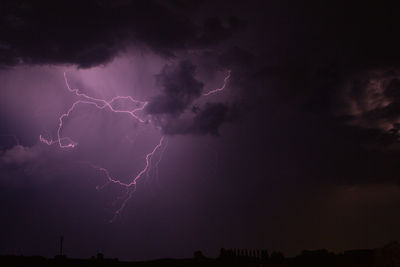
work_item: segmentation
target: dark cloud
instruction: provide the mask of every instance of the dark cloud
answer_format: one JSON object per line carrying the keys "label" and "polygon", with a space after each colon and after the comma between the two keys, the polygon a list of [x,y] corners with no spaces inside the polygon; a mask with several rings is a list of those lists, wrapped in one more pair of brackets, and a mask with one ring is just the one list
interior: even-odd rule
{"label": "dark cloud", "polygon": [[202,135],[209,134],[217,136],[219,135],[219,129],[223,123],[225,123],[234,120],[234,115],[233,108],[221,103],[207,103],[204,107],[199,109],[193,117],[189,120],[184,120],[180,121],[170,120],[163,126],[163,130],[165,134],[173,135],[178,134],[183,134]]}
{"label": "dark cloud", "polygon": [[210,133],[218,136],[218,130],[221,125],[225,122],[229,121],[233,118],[232,110],[228,106],[221,103],[207,103],[203,109],[195,116],[193,121],[193,125],[190,130],[192,132],[201,134],[206,133]]}
{"label": "dark cloud", "polygon": [[390,80],[389,84],[386,87],[384,92],[386,96],[396,101],[399,101],[400,99],[400,80],[399,78],[395,78],[391,80]]}
{"label": "dark cloud", "polygon": [[245,70],[249,71],[254,69],[254,55],[252,54],[248,51],[247,50],[237,46],[232,46],[227,49],[218,55],[218,64],[226,68],[240,68],[241,70]]}
{"label": "dark cloud", "polygon": [[196,67],[189,61],[182,61],[176,66],[165,66],[161,73],[156,76],[159,84],[162,86],[162,94],[152,99],[146,109],[149,114],[158,115],[170,115],[175,116],[179,115],[186,110],[189,105],[197,98],[201,95],[203,87],[203,83],[199,81],[194,77]]}
{"label": "dark cloud", "polygon": [[[54,244],[53,239],[42,241],[26,232],[40,232],[44,225],[48,235],[56,238],[63,229],[52,229],[75,222],[65,239],[76,239],[76,247],[68,255],[86,257],[100,250],[111,257],[115,255],[125,258],[186,257],[193,250],[203,247],[211,252],[226,244],[233,247],[264,247],[291,251],[323,245],[341,250],[352,247],[363,247],[366,240],[371,247],[399,233],[385,230],[400,220],[396,214],[400,164],[400,106],[400,48],[398,9],[384,2],[307,1],[307,4],[291,1],[151,1],[2,1],[0,12],[0,61],[2,65],[33,64],[74,64],[83,68],[105,64],[132,46],[147,54],[150,49],[158,55],[169,57],[169,63],[156,78],[162,91],[149,101],[146,112],[165,135],[187,135],[183,137],[168,137],[169,145],[160,164],[160,181],[165,193],[150,193],[141,185],[124,214],[128,223],[104,227],[98,225],[106,216],[99,207],[107,207],[112,214],[115,206],[101,205],[106,190],[97,192],[94,188],[103,184],[105,177],[85,165],[72,165],[78,159],[89,159],[107,167],[118,177],[127,177],[144,163],[143,151],[150,151],[159,136],[152,136],[153,127],[142,129],[120,117],[94,112],[85,117],[89,109],[80,108],[65,124],[63,135],[73,135],[79,144],[75,154],[53,147],[52,151],[15,145],[14,140],[7,140],[0,153],[0,170],[4,180],[30,176],[32,181],[40,177],[52,177],[54,182],[44,192],[37,186],[28,190],[37,194],[40,201],[31,201],[25,192],[2,190],[2,213],[6,214],[4,231],[6,239],[30,248],[25,254],[44,244]],[[14,133],[15,128],[36,140],[39,133],[57,126],[57,118],[65,109],[46,108],[48,104],[60,105],[64,102],[51,91],[32,108],[31,98],[22,102],[19,96],[33,87],[42,89],[49,76],[62,82],[62,75],[22,75],[1,79],[2,85],[13,79],[26,80],[26,84],[14,84],[15,101],[9,101],[6,93],[0,122],[4,133]],[[231,70],[227,92],[205,98],[202,93],[221,80],[222,73]],[[35,113],[39,107],[55,117],[36,132],[33,126],[47,119],[40,113]],[[33,210],[37,219],[14,221]],[[19,120],[14,120],[7,103],[20,113]],[[219,135],[223,138],[197,138],[193,135]],[[149,75],[145,78],[144,90],[153,85]],[[27,206],[15,208],[14,200],[27,202]],[[115,188],[104,203],[115,201]],[[54,253],[50,246],[42,253]],[[64,86],[55,83],[55,91]],[[375,236],[366,235],[372,228]],[[374,205],[385,198],[388,202]]]}
{"label": "dark cloud", "polygon": [[218,128],[225,122],[231,121],[233,117],[233,108],[223,103],[206,103],[200,107],[194,104],[194,101],[202,97],[203,89],[203,83],[195,79],[195,73],[196,67],[188,60],[179,62],[177,66],[167,65],[157,77],[158,82],[162,87],[162,93],[151,100],[146,108],[147,113],[152,115],[154,120],[161,125],[163,132],[168,135],[185,134],[191,134],[200,135],[207,134],[218,135]]}
{"label": "dark cloud", "polygon": [[394,138],[398,132],[398,125],[400,118],[400,103],[398,97],[398,82],[399,72],[394,70],[374,69],[376,70],[362,71],[358,75],[353,75],[348,78],[339,86],[336,94],[337,100],[333,106],[333,110],[337,115],[341,115],[347,124],[365,129],[375,129],[380,131],[382,136],[386,136],[384,139],[386,144],[390,139],[393,144],[398,143],[398,137]]}
{"label": "dark cloud", "polygon": [[217,44],[232,37],[232,34],[245,28],[247,24],[247,22],[237,17],[232,16],[228,19],[229,27],[224,27],[220,18],[216,17],[211,17],[206,19],[204,23],[202,31],[199,37],[195,41],[196,44],[201,46]]}
{"label": "dark cloud", "polygon": [[157,53],[167,56],[173,56],[175,51],[190,46],[202,47],[216,44],[231,37],[232,33],[244,27],[245,22],[236,17],[229,17],[228,22],[229,26],[223,27],[219,18],[205,20],[198,25],[191,21],[189,12],[197,2],[180,6],[173,4],[162,4],[157,1],[66,1],[23,1],[3,1],[0,13],[0,64],[7,66],[21,64],[74,64],[80,67],[85,68],[109,62],[120,52],[132,45],[149,47]]}

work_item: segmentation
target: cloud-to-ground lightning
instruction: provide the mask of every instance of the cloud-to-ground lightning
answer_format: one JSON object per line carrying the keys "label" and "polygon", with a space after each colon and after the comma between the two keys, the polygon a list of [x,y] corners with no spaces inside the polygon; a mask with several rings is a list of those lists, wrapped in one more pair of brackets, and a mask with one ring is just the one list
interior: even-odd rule
{"label": "cloud-to-ground lightning", "polygon": [[231,70],[229,70],[227,71],[227,75],[224,79],[223,85],[219,88],[214,89],[208,92],[203,94],[203,96],[207,96],[213,94],[214,94],[223,90],[224,90],[230,78],[231,74]]}
{"label": "cloud-to-ground lightning", "polygon": [[[56,133],[57,137],[56,140],[47,139],[40,135],[38,140],[48,145],[58,144],[59,147],[64,149],[76,147],[79,144],[68,137],[63,137],[61,133],[64,124],[64,120],[69,117],[72,112],[80,105],[90,105],[98,109],[106,109],[112,112],[117,113],[127,114],[140,123],[146,123],[147,121],[139,117],[136,113],[144,109],[148,102],[136,100],[129,96],[118,96],[114,97],[109,101],[103,100],[105,99],[96,98],[80,92],[79,89],[75,89],[70,87],[66,74],[64,72],[64,78],[67,89],[81,99],[74,102],[68,110],[59,117],[59,122]],[[147,173],[150,167],[151,157],[167,142],[163,141],[166,137],[162,136],[159,142],[150,153],[147,154],[145,158],[145,167],[130,179],[130,182],[125,183],[118,179],[111,176],[109,171],[105,168],[89,164],[94,168],[103,172],[106,176],[107,180],[106,184],[111,183],[117,184],[126,188],[127,192],[122,204],[115,214],[119,214],[125,206],[127,201],[131,198],[132,194],[136,189],[136,183],[143,175]],[[137,105],[132,109],[118,109],[113,106],[114,102],[121,99],[127,100]],[[154,167],[158,167],[158,165]]]}
{"label": "cloud-to-ground lightning", "polygon": [[161,150],[158,156],[158,158],[155,162],[155,164],[152,163],[153,158],[154,157],[150,158],[150,168],[147,172],[147,176],[150,177],[150,173],[153,168],[154,171],[155,179],[155,183],[156,181],[157,185],[160,185],[159,180],[159,165],[162,160],[164,153],[168,145],[168,139],[163,140],[163,141],[165,144]]}
{"label": "cloud-to-ground lightning", "polygon": [[[152,122],[149,119],[141,117],[137,113],[144,110],[144,109],[149,102],[137,100],[129,96],[116,96],[108,101],[100,98],[96,98],[83,93],[78,89],[71,87],[68,81],[66,73],[64,71],[64,78],[65,84],[69,92],[73,93],[79,99],[72,103],[70,108],[58,118],[59,123],[56,132],[56,140],[48,139],[40,135],[39,140],[43,143],[49,145],[57,144],[59,148],[66,149],[71,149],[76,147],[79,144],[69,137],[62,136],[62,131],[64,124],[64,120],[70,116],[72,112],[82,105],[89,105],[95,108],[103,110],[104,109],[114,113],[126,114],[128,115],[140,123]],[[108,169],[89,163],[91,167],[103,173],[106,177],[107,181],[103,186],[95,188],[100,189],[109,184],[116,184],[126,189],[126,191],[120,199],[122,199],[122,203],[119,208],[115,211],[113,220],[115,220],[121,213],[136,190],[137,183],[139,179],[146,175],[149,176],[149,172],[153,169],[155,170],[156,178],[158,181],[158,168],[167,145],[168,141],[165,136],[161,136],[159,141],[150,152],[145,155],[145,165],[138,173],[131,176],[128,182],[124,182],[120,179],[113,177]],[[129,101],[137,107],[131,109],[119,109],[115,107],[114,103],[120,99]],[[205,96],[207,96],[224,90],[230,78],[231,71],[229,70],[222,86],[203,94]],[[157,154],[159,159],[155,160],[153,158]]]}
{"label": "cloud-to-ground lightning", "polygon": [[[116,218],[122,211],[126,205],[130,198],[131,200],[132,195],[136,190],[137,180],[138,180],[149,171],[151,163],[151,159],[155,154],[163,145],[165,138],[166,137],[162,136],[158,144],[154,147],[152,151],[147,154],[145,158],[145,166],[140,172],[130,179],[130,183],[125,183],[118,179],[112,177],[107,169],[102,167],[92,165],[92,167],[102,172],[106,175],[107,180],[107,184],[112,183],[120,185],[127,189],[125,196],[119,209],[115,211],[114,217],[112,221],[116,219]],[[167,143],[165,143],[162,153],[165,149]],[[154,167],[158,168],[158,164]],[[160,160],[162,156],[160,153]]]}

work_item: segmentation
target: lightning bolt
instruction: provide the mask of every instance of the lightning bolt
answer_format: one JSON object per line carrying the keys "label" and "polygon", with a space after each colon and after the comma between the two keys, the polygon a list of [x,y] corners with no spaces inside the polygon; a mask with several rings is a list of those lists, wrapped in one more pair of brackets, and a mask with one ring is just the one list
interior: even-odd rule
{"label": "lightning bolt", "polygon": [[[119,209],[115,211],[114,218],[110,221],[113,222],[118,217],[125,207],[127,202],[131,199],[133,194],[136,190],[137,180],[147,173],[150,169],[151,161],[152,158],[158,150],[162,147],[165,147],[161,151],[160,157],[159,161],[161,161],[162,156],[167,146],[167,142],[164,136],[162,136],[159,142],[150,153],[147,154],[145,158],[145,166],[135,177],[131,178],[131,182],[127,183],[121,182],[121,180],[112,177],[107,169],[99,166],[92,165],[93,168],[98,170],[104,173],[107,179],[107,184],[112,183],[117,184],[126,188],[126,192],[125,197],[122,197],[123,201]],[[158,164],[154,167],[158,169]],[[163,142],[165,145],[163,146]]]}
{"label": "lightning bolt", "polygon": [[[155,182],[156,182],[158,186],[160,186],[159,179],[159,165],[162,160],[164,153],[168,145],[168,139],[165,139],[165,144],[161,149],[157,160],[153,166],[155,178]],[[151,169],[149,169],[147,173],[147,177],[150,177],[150,173]],[[152,162],[150,160],[150,166]],[[152,160],[153,160],[153,158],[149,159]]]}
{"label": "lightning bolt", "polygon": [[203,94],[203,96],[208,96],[214,94],[223,90],[224,90],[231,76],[231,70],[228,70],[227,73],[226,77],[224,79],[223,85],[219,88],[214,89],[208,92]]}
{"label": "lightning bolt", "polygon": [[[79,144],[69,137],[63,137],[61,133],[64,125],[64,120],[69,117],[72,112],[77,109],[78,106],[83,105],[89,105],[99,109],[107,109],[112,112],[117,113],[126,114],[141,123],[147,123],[148,120],[140,118],[136,113],[143,110],[148,103],[148,102],[134,99],[130,96],[118,96],[114,97],[109,101],[102,99],[93,97],[81,92],[77,89],[71,87],[68,81],[66,73],[64,71],[64,78],[65,84],[68,90],[80,99],[74,102],[68,110],[59,117],[58,121],[59,121],[56,133],[57,135],[56,140],[48,139],[40,135],[38,140],[47,145],[57,144],[62,149],[74,148]],[[162,151],[166,150],[166,139],[163,135],[157,144],[151,152],[146,155],[145,160],[145,167],[137,174],[132,177],[128,183],[123,182],[119,179],[112,177],[110,173],[106,168],[89,164],[93,168],[101,172],[106,176],[107,180],[106,184],[101,187],[97,187],[98,190],[109,184],[114,183],[126,188],[126,193],[123,201],[119,209],[115,213],[114,220],[122,211],[126,205],[127,201],[132,197],[133,191],[135,193],[137,181],[145,174],[147,174],[151,166],[151,159],[161,147],[164,147]],[[131,101],[130,102],[137,105],[137,107],[132,109],[116,109],[113,104],[120,99]],[[158,164],[154,167],[157,168]]]}
{"label": "lightning bolt", "polygon": [[[47,145],[52,145],[57,144],[60,149],[73,149],[79,144],[69,137],[65,137],[61,134],[64,124],[64,120],[69,117],[72,112],[82,105],[89,105],[101,110],[106,109],[114,113],[127,114],[140,123],[144,123],[151,122],[151,120],[141,118],[137,113],[144,110],[144,109],[149,102],[137,100],[129,96],[116,96],[108,101],[103,99],[90,96],[82,92],[79,89],[70,87],[66,73],[64,71],[64,79],[67,90],[80,99],[73,103],[69,109],[58,118],[58,125],[56,133],[57,136],[55,140],[46,138],[41,135],[39,137],[39,141]],[[110,184],[116,184],[126,189],[125,194],[119,199],[122,199],[122,203],[119,208],[115,211],[114,216],[111,222],[115,221],[124,209],[128,201],[132,198],[133,194],[136,190],[138,180],[146,175],[149,176],[149,172],[153,169],[155,170],[156,178],[158,182],[158,168],[168,144],[168,139],[162,135],[159,141],[152,150],[145,157],[145,166],[137,174],[132,176],[129,180],[131,182],[124,182],[120,179],[113,177],[106,168],[88,163],[92,168],[104,174],[107,180],[103,186],[98,186],[95,188],[99,190]],[[115,107],[114,103],[120,99],[129,101],[136,106],[136,108],[130,109],[119,109]],[[203,94],[205,96],[207,96],[224,90],[231,76],[231,71],[229,70],[222,86]],[[153,157],[158,153],[158,159],[152,164]]]}

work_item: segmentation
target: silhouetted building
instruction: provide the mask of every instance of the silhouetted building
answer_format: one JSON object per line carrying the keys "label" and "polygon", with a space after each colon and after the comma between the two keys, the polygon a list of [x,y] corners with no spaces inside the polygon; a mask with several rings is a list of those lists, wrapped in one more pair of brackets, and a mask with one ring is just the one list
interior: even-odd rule
{"label": "silhouetted building", "polygon": [[274,263],[278,263],[279,264],[283,262],[285,258],[283,254],[284,253],[278,252],[274,252],[276,251],[272,252],[269,260]]}
{"label": "silhouetted building", "polygon": [[220,251],[219,259],[227,261],[237,261],[244,262],[242,261],[251,262],[259,262],[266,261],[268,258],[268,254],[266,250],[252,249],[237,249],[239,248],[231,249],[227,249],[221,248]]}
{"label": "silhouetted building", "polygon": [[[97,256],[90,259],[69,259],[64,256],[57,255],[55,259],[47,259],[43,257],[5,256],[0,256],[0,266],[31,266],[35,267],[68,266],[74,267],[107,266],[125,266],[148,267],[181,267],[185,266],[208,267],[237,267],[241,266],[252,267],[321,267],[400,267],[400,244],[395,241],[383,247],[373,250],[351,250],[336,254],[323,249],[310,251],[306,250],[296,257],[290,258],[285,258],[281,252],[274,252],[269,255],[266,250],[248,249],[227,249],[221,248],[219,257],[215,259],[205,257],[201,251],[194,251],[193,258],[181,259],[163,259],[130,263],[128,262],[119,262],[118,259],[106,259],[102,253],[98,253]],[[62,252],[61,245],[60,252]]]}
{"label": "silhouetted building", "polygon": [[193,255],[193,258],[196,260],[201,260],[207,258],[203,255],[202,251],[195,251]]}
{"label": "silhouetted building", "polygon": [[104,255],[102,253],[98,253],[96,259],[99,260],[104,260]]}

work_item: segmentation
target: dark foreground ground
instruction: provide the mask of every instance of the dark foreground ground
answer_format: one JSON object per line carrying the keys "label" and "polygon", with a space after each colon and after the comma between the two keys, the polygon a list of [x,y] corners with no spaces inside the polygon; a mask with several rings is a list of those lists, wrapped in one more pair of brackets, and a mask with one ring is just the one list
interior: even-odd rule
{"label": "dark foreground ground", "polygon": [[98,254],[96,258],[86,259],[70,259],[64,256],[57,256],[52,259],[47,259],[43,257],[37,256],[30,257],[9,255],[0,256],[0,266],[31,266],[33,267],[60,266],[143,266],[150,267],[167,266],[260,266],[302,266],[306,267],[327,266],[382,267],[400,267],[400,243],[394,242],[381,248],[370,250],[353,250],[338,254],[332,253],[326,250],[304,251],[298,256],[291,258],[285,258],[282,253],[276,252],[269,254],[264,250],[255,250],[233,249],[229,250],[221,249],[220,257],[213,259],[204,257],[201,252],[195,252],[193,258],[187,259],[162,259],[149,261],[135,262],[126,262],[115,259],[110,259],[104,258],[102,254]]}

